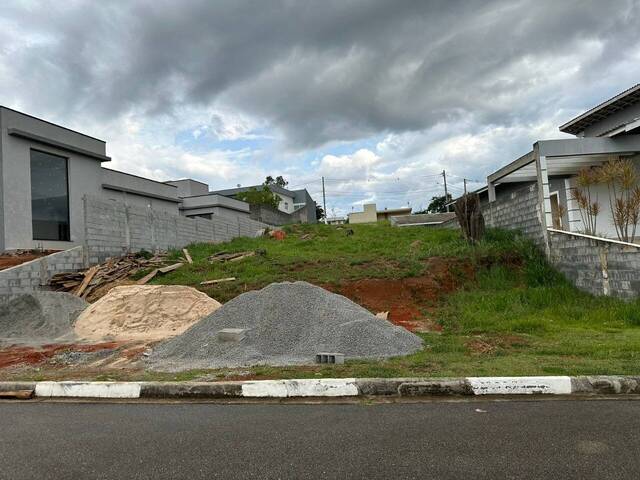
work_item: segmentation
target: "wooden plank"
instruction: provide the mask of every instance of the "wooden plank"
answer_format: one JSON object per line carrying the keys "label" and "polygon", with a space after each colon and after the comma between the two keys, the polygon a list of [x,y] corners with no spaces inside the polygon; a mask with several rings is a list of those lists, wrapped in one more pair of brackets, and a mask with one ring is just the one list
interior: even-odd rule
{"label": "wooden plank", "polygon": [[191,264],[193,263],[192,257],[190,255],[187,249],[185,248],[182,250],[185,257],[188,263]]}
{"label": "wooden plank", "polygon": [[200,285],[211,285],[226,282],[235,281],[237,277],[227,277],[229,278],[224,278],[211,280],[200,282]]}
{"label": "wooden plank", "polygon": [[135,283],[138,285],[143,285],[147,283],[157,275],[159,271],[158,269],[155,269],[140,279]]}
{"label": "wooden plank", "polygon": [[32,398],[34,391],[32,390],[17,390],[13,391],[4,391],[0,392],[0,398],[5,398],[24,399],[28,399]]}
{"label": "wooden plank", "polygon": [[254,252],[248,252],[230,259],[229,260],[230,262],[234,262],[239,261],[243,259],[251,257],[256,255],[256,253]]}
{"label": "wooden plank", "polygon": [[99,270],[99,266],[94,266],[85,271],[84,278],[78,288],[73,292],[76,296],[80,297],[96,274]]}
{"label": "wooden plank", "polygon": [[167,273],[175,270],[183,266],[183,263],[178,263],[165,267],[160,268],[157,270],[161,273]]}

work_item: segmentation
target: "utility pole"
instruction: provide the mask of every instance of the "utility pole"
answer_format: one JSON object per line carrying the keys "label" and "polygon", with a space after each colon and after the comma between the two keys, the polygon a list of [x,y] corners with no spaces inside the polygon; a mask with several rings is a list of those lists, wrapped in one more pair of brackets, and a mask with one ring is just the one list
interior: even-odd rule
{"label": "utility pole", "polygon": [[467,193],[467,179],[465,178],[463,179],[464,187],[464,194],[466,197]]}
{"label": "utility pole", "polygon": [[328,224],[327,213],[326,201],[325,184],[325,180],[323,175],[322,178],[322,184],[323,200],[324,218],[325,222],[323,223]]}
{"label": "utility pole", "polygon": [[[444,181],[445,200],[445,204],[447,204],[449,200],[448,195],[447,185],[446,176],[446,172],[443,168],[442,174]],[[445,207],[447,212],[449,212],[449,207],[448,205]]]}
{"label": "utility pole", "polygon": [[446,171],[444,170],[443,169],[442,174],[444,181],[445,200],[448,201],[448,192],[447,188]]}

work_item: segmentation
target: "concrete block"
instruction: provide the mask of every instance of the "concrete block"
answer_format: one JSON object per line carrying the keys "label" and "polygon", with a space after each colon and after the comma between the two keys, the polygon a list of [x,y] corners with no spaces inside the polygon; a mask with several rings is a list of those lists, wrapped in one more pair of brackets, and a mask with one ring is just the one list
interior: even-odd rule
{"label": "concrete block", "polygon": [[236,328],[228,328],[217,331],[217,340],[220,342],[239,342],[245,337],[246,329]]}
{"label": "concrete block", "polygon": [[315,355],[315,363],[338,364],[344,364],[344,354],[340,353],[329,353],[321,352]]}

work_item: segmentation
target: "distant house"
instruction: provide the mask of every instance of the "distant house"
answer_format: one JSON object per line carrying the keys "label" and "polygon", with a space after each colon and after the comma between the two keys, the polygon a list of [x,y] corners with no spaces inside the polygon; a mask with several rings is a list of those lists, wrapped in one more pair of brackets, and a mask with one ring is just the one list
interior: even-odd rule
{"label": "distant house", "polygon": [[[306,189],[291,190],[275,185],[269,185],[268,188],[280,198],[278,206],[279,211],[285,214],[291,215],[295,213],[294,217],[304,219],[302,223],[316,223],[316,204]],[[234,199],[236,195],[254,189],[261,190],[264,186],[262,185],[256,185],[252,186],[240,187],[214,191],[210,193]]]}
{"label": "distant house", "polygon": [[373,223],[384,220],[388,220],[393,216],[411,215],[411,207],[406,207],[391,209],[378,210],[375,203],[363,204],[363,212],[353,212],[348,214],[348,220],[350,224],[365,223]]}
{"label": "distant house", "polygon": [[326,223],[330,225],[341,225],[346,223],[348,218],[344,217],[327,217],[326,219]]}

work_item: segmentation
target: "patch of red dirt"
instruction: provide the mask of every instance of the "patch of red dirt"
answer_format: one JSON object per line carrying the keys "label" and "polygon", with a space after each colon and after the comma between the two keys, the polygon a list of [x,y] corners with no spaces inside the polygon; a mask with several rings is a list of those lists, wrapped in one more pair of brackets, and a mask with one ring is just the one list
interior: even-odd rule
{"label": "patch of red dirt", "polygon": [[42,251],[32,250],[20,251],[2,254],[0,256],[0,270],[2,270],[28,262],[59,251],[60,250],[44,250]]}
{"label": "patch of red dirt", "polygon": [[338,286],[326,286],[330,290],[343,295],[366,308],[374,313],[389,311],[388,320],[413,332],[438,332],[442,330],[441,326],[430,318],[428,312],[442,300],[443,296],[459,288],[464,281],[474,278],[475,270],[471,263],[457,259],[437,258],[430,258],[427,264],[427,273],[421,276],[401,279],[364,279],[351,282],[346,282]]}
{"label": "patch of red dirt", "polygon": [[66,351],[82,352],[84,353],[116,348],[122,345],[116,342],[104,342],[96,344],[56,344],[44,345],[40,347],[12,346],[0,350],[0,368],[5,368],[11,366],[24,364],[29,365],[34,365],[42,363],[48,360],[57,354]]}

